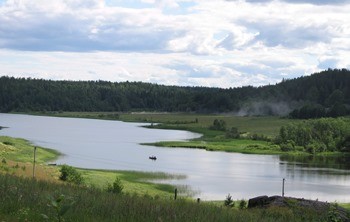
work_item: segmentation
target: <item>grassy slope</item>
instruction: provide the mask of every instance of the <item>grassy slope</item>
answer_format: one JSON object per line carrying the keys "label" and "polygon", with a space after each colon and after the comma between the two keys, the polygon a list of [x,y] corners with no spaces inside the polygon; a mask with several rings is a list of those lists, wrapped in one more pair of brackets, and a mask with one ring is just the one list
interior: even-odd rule
{"label": "grassy slope", "polygon": [[[23,139],[7,137],[5,136],[0,136],[0,158],[11,159],[9,160],[20,162],[33,162],[33,160],[34,146],[27,141]],[[37,147],[36,154],[36,162],[40,164],[40,163],[44,163],[46,162],[55,160],[60,154],[56,151],[51,149],[45,149],[41,147]]]}
{"label": "grassy slope", "polygon": [[157,199],[146,196],[138,196],[126,194],[112,194],[96,189],[73,186],[15,177],[13,176],[0,174],[0,218],[4,221],[46,221],[41,214],[45,214],[49,219],[48,221],[57,221],[58,217],[51,199],[56,200],[59,196],[64,195],[63,201],[58,204],[59,207],[67,206],[67,210],[62,216],[65,222],[74,221],[180,221],[254,221],[271,221],[275,222],[282,221],[326,221],[328,212],[317,212],[311,209],[307,210],[299,208],[281,208],[275,207],[268,209],[237,210],[209,203],[195,203],[194,201],[182,199],[176,200]]}

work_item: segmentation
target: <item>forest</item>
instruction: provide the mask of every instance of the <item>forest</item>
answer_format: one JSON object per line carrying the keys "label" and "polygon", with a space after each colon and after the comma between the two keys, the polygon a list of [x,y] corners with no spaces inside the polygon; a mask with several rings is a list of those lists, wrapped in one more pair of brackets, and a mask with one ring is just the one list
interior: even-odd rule
{"label": "forest", "polygon": [[258,87],[248,86],[233,88],[185,87],[179,86],[169,86],[149,83],[137,82],[80,81],[60,81],[26,78],[17,78],[6,76],[0,77],[0,112],[58,111],[115,111],[119,112],[142,111],[177,112],[212,113],[230,113],[243,116],[262,115],[275,115],[306,119],[311,118],[344,116],[350,114],[350,97],[345,95],[350,95],[350,71],[346,69],[329,69],[318,73],[293,79],[284,79],[280,83]]}
{"label": "forest", "polygon": [[280,128],[279,134],[276,138],[275,141],[280,147],[282,151],[304,151],[313,154],[318,153],[339,151],[338,152],[350,152],[350,118],[319,118],[321,119],[308,120],[300,122],[294,122]]}

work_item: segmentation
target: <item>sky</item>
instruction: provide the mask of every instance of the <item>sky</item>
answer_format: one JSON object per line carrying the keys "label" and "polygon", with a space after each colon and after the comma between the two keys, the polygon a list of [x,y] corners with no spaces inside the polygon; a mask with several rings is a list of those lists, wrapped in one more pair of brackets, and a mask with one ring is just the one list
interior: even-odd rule
{"label": "sky", "polygon": [[289,79],[307,75],[330,68],[350,68],[350,0],[176,0],[12,0],[0,0],[0,75],[61,80],[103,80],[116,82],[139,81],[168,85],[189,86],[201,86],[227,88],[251,85],[258,86],[277,83],[285,79]]}

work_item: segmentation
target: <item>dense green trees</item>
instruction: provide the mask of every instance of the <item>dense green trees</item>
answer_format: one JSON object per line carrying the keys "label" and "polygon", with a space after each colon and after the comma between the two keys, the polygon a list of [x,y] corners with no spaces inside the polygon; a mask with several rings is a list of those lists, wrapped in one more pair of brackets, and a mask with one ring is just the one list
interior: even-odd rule
{"label": "dense green trees", "polygon": [[315,120],[308,120],[301,122],[289,124],[286,126],[281,127],[279,135],[276,139],[276,143],[280,145],[281,149],[285,151],[306,151],[310,153],[326,152],[330,152],[337,151],[346,152],[350,151],[350,118],[322,118]]}
{"label": "dense green trees", "polygon": [[290,117],[297,118],[314,118],[326,116],[340,116],[349,114],[350,105],[350,81],[350,71],[345,69],[338,70],[336,69],[290,80],[284,80],[279,84],[260,87],[249,86],[236,88],[222,89],[218,88],[166,86],[162,85],[138,82],[128,82],[116,83],[104,81],[56,81],[26,78],[0,77],[0,112],[25,111],[140,111],[199,112],[203,113],[214,112],[230,112],[242,115],[285,115],[294,109]]}

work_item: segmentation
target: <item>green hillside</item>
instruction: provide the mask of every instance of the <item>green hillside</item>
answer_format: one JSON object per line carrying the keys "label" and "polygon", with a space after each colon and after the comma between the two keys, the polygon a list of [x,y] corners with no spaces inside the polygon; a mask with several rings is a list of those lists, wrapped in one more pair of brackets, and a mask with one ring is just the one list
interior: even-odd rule
{"label": "green hillside", "polygon": [[0,112],[56,111],[117,111],[121,112],[138,111],[186,112],[209,113],[225,112],[240,115],[287,115],[294,110],[291,117],[298,118],[324,117],[326,116],[335,117],[349,114],[350,98],[345,95],[350,95],[350,71],[345,69],[339,70],[335,69],[313,74],[309,76],[300,77],[295,79],[285,80],[278,84],[259,87],[246,86],[242,87],[225,89],[218,88],[169,86],[147,83],[133,82],[81,81],[57,81],[26,78],[0,77]]}

